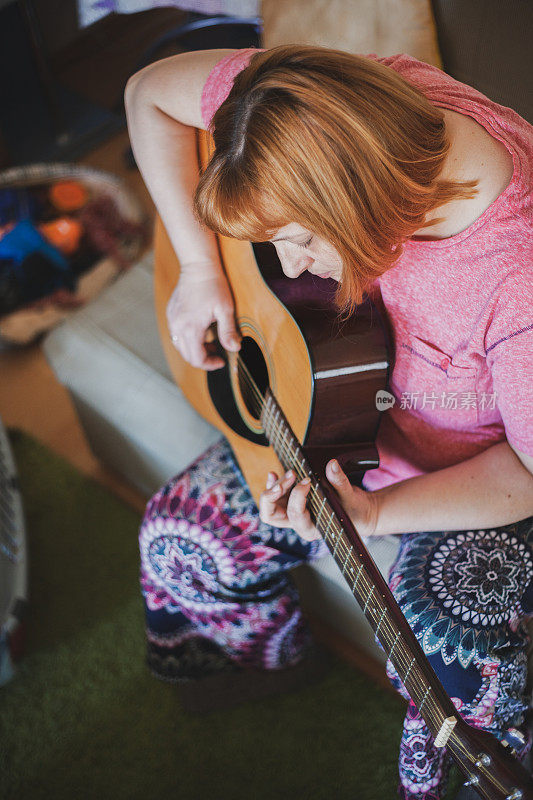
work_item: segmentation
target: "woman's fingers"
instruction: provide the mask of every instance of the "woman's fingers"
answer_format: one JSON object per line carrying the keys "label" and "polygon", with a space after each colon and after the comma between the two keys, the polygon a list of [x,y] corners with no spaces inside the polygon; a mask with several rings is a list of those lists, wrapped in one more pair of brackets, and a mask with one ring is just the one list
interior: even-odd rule
{"label": "woman's fingers", "polygon": [[320,537],[313,524],[307,506],[307,496],[311,486],[311,481],[307,478],[297,483],[294,471],[290,470],[278,481],[276,474],[272,472],[268,474],[266,482],[266,490],[262,493],[259,504],[260,516],[263,522],[278,527],[291,527],[303,538],[309,541]]}
{"label": "woman's fingers", "polygon": [[232,295],[225,277],[221,276],[202,277],[203,267],[196,270],[182,273],[169,301],[166,309],[167,323],[171,340],[184,359],[196,367],[208,370],[218,369],[225,364],[225,360],[215,352],[215,348],[210,342],[206,342],[206,333],[213,322],[218,322],[220,342],[227,349],[235,351],[240,348],[240,336],[236,327]]}
{"label": "woman's fingers", "polygon": [[267,489],[261,494],[259,505],[260,516],[263,522],[281,527],[287,527],[286,508],[286,498],[283,497],[292,485],[295,479],[293,471],[289,471],[278,481],[275,473],[270,473],[267,477]]}
{"label": "woman's fingers", "polygon": [[238,351],[240,348],[241,337],[237,330],[235,320],[235,313],[232,304],[228,304],[218,307],[215,313],[217,323],[217,331],[219,340],[224,348],[231,351]]}
{"label": "woman's fingers", "polygon": [[326,477],[335,489],[343,507],[356,527],[359,534],[364,537],[374,535],[377,529],[378,513],[378,495],[373,492],[368,492],[351,485],[350,481],[336,460],[331,460],[326,467]]}
{"label": "woman's fingers", "polygon": [[267,490],[271,488],[277,480],[277,474],[273,472],[269,472],[267,476],[266,483],[266,488]]}
{"label": "woman's fingers", "polygon": [[191,326],[182,337],[183,347],[182,356],[190,363],[196,367],[208,370],[218,368],[224,365],[224,361],[220,356],[209,353],[209,345],[206,345],[205,340],[206,329],[204,325],[197,327]]}
{"label": "woman's fingers", "polygon": [[296,485],[291,492],[287,502],[287,517],[291,527],[303,538],[309,541],[320,538],[320,536],[312,521],[310,514],[307,508],[307,499],[311,486],[311,479],[305,478]]}

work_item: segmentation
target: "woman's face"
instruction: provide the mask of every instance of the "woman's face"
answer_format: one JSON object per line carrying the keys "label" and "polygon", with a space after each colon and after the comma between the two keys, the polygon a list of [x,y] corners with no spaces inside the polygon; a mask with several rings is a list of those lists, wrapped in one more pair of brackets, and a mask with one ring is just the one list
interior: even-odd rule
{"label": "woman's face", "polygon": [[297,223],[290,223],[277,231],[270,241],[274,244],[284,273],[288,278],[295,278],[305,271],[322,278],[331,278],[337,281],[341,280],[342,270],[342,261],[338,253],[330,244]]}

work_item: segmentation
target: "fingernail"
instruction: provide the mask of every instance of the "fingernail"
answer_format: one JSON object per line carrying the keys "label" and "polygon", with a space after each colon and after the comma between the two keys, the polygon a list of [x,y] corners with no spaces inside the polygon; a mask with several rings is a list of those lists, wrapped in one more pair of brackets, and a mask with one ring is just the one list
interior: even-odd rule
{"label": "fingernail", "polygon": [[311,479],[309,477],[305,477],[300,483],[300,484],[306,486],[304,485],[308,485],[311,483]]}
{"label": "fingernail", "polygon": [[339,465],[337,461],[335,460],[334,459],[331,463],[331,468],[334,473],[340,472],[339,471]]}
{"label": "fingernail", "polygon": [[295,475],[294,474],[293,470],[288,470],[285,474],[284,478],[291,478]]}

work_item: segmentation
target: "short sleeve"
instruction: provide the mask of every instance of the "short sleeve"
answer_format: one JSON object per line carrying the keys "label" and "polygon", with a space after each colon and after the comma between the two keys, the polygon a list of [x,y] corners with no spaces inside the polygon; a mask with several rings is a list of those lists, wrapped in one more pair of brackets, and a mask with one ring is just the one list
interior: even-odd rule
{"label": "short sleeve", "polygon": [[531,270],[516,271],[510,274],[502,284],[495,301],[486,335],[486,358],[492,377],[494,395],[505,429],[507,439],[511,445],[528,455],[533,456],[533,278]]}
{"label": "short sleeve", "polygon": [[248,48],[239,50],[230,54],[219,61],[210,72],[203,89],[201,99],[201,113],[205,126],[209,128],[212,118],[231,90],[236,75],[246,68],[254,54],[262,51],[255,48]]}

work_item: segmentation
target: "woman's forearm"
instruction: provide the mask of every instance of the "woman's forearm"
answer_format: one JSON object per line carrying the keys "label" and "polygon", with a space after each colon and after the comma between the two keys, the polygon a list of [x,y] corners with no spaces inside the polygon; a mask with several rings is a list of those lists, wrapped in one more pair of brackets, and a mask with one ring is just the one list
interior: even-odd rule
{"label": "woman's forearm", "polygon": [[533,514],[533,477],[506,441],[492,447],[472,458],[459,464],[425,475],[409,479],[373,492],[376,503],[376,535],[425,531],[477,529],[502,526],[528,517]]}
{"label": "woman's forearm", "polygon": [[220,275],[222,269],[214,234],[200,226],[194,215],[192,201],[199,174],[195,129],[173,119],[157,107],[151,98],[151,80],[142,77],[130,79],[125,94],[125,101],[130,139],[137,164],[170,238],[183,270],[199,266],[205,276]]}

